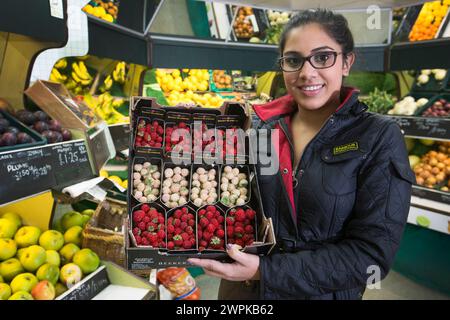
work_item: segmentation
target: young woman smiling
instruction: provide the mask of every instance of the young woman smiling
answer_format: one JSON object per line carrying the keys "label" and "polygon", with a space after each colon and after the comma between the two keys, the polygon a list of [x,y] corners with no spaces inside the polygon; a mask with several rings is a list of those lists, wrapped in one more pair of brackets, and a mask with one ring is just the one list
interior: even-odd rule
{"label": "young woman smiling", "polygon": [[285,28],[280,41],[280,64],[288,94],[267,104],[255,106],[254,111],[260,119],[258,129],[279,129],[278,141],[270,140],[278,145],[277,160],[280,168],[275,175],[263,175],[261,169],[258,175],[264,211],[273,221],[278,246],[267,256],[259,256],[242,253],[235,245],[227,247],[228,254],[236,261],[228,264],[212,260],[189,259],[193,264],[205,268],[205,273],[222,278],[219,299],[361,299],[369,279],[381,280],[388,273],[399,245],[409,210],[411,185],[416,180],[409,164],[403,137],[398,126],[387,118],[367,111],[367,106],[358,101],[358,90],[343,86],[343,78],[348,75],[355,59],[353,38],[344,17],[327,10],[302,11],[292,18]]}

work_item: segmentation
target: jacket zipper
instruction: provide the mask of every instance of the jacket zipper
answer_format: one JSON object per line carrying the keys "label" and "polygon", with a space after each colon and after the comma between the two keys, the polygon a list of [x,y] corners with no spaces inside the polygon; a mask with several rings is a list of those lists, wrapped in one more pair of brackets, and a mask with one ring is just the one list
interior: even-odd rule
{"label": "jacket zipper", "polygon": [[[303,152],[303,154],[299,162],[295,168],[293,168],[292,173],[293,185],[294,189],[297,187],[299,182],[297,178],[298,172],[300,167],[301,167],[303,155],[305,154],[308,148],[320,135],[325,128],[330,122],[334,122],[334,114],[332,114],[324,123],[318,132],[315,136],[306,146]],[[293,154],[295,150],[293,143],[290,136],[286,131],[283,124],[281,123],[282,119],[280,119],[280,126],[282,129],[291,147],[291,161],[293,165]],[[300,174],[302,177],[303,173],[303,170],[300,170]]]}

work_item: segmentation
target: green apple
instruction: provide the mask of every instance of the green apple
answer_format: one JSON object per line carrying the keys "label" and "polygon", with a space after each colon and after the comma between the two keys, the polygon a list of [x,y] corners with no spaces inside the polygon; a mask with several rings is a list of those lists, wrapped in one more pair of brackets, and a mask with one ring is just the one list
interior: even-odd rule
{"label": "green apple", "polygon": [[20,260],[20,261],[22,265],[25,269],[26,270],[30,272],[35,272],[40,266],[44,264],[47,258],[46,252],[45,249],[40,246],[36,245],[33,245],[27,248],[26,248],[25,252],[21,255]]}
{"label": "green apple", "polygon": [[82,226],[84,221],[82,215],[78,212],[74,211],[70,211],[63,215],[62,219],[61,220],[61,225],[64,231],[68,230],[70,227],[75,226]]}
{"label": "green apple", "polygon": [[22,249],[18,249],[16,254],[16,258],[20,260],[20,256],[21,257],[24,252],[25,254],[25,252],[27,248],[20,248]]}
{"label": "green apple", "polygon": [[7,212],[1,215],[0,214],[0,218],[3,218],[8,219],[15,223],[17,229],[21,227],[22,225],[22,221],[21,217],[17,214],[12,212]]}
{"label": "green apple", "polygon": [[11,289],[9,285],[5,283],[0,283],[0,300],[6,300],[10,297],[12,293]]}
{"label": "green apple", "polygon": [[32,296],[29,292],[24,291],[20,291],[15,293],[7,300],[34,300]]}
{"label": "green apple", "polygon": [[9,239],[13,238],[17,230],[17,227],[14,221],[12,221],[9,219],[4,218],[0,218],[0,238],[9,238]]}
{"label": "green apple", "polygon": [[95,210],[91,209],[86,209],[82,211],[81,214],[83,215],[87,215],[91,217],[92,217],[95,212]]}
{"label": "green apple", "polygon": [[46,250],[54,250],[58,251],[59,250],[63,247],[64,243],[64,236],[59,231],[53,230],[48,230],[44,232],[43,232],[39,238],[39,245],[43,247]]}
{"label": "green apple", "polygon": [[70,228],[64,233],[64,240],[67,245],[67,243],[71,243],[75,244],[80,247],[82,242],[82,231],[83,231],[82,227],[78,226],[74,226]]}
{"label": "green apple", "polygon": [[58,267],[60,266],[60,256],[58,252],[54,250],[46,250],[46,257],[47,255],[46,263],[48,263],[54,265]]}
{"label": "green apple", "polygon": [[23,291],[30,292],[33,288],[38,282],[37,278],[34,274],[30,273],[23,273],[18,275],[11,281],[10,286],[13,293],[15,293],[19,291]]}
{"label": "green apple", "polygon": [[82,271],[79,266],[73,263],[69,263],[65,265],[60,269],[60,281],[69,288],[70,288],[81,280],[82,276]]}
{"label": "green apple", "polygon": [[79,251],[74,255],[73,259],[73,263],[74,263],[80,267],[83,273],[84,274],[88,274],[96,270],[100,264],[100,260],[98,256],[95,252],[88,248],[84,248]]}
{"label": "green apple", "polygon": [[73,257],[80,249],[78,246],[72,243],[69,243],[65,245],[64,246],[59,252],[61,260],[61,262],[63,265],[68,263],[71,262],[72,262]]}
{"label": "green apple", "polygon": [[7,260],[0,263],[0,274],[6,282],[10,282],[13,278],[19,274],[24,272],[25,271],[22,265],[19,260],[15,258],[12,258]]}
{"label": "green apple", "polygon": [[59,278],[59,270],[58,266],[47,263],[41,266],[36,273],[37,278],[41,281],[43,280],[47,280],[51,282],[54,286],[56,284]]}
{"label": "green apple", "polygon": [[53,225],[52,228],[52,229],[63,233],[64,231],[61,224],[61,220],[56,220]]}
{"label": "green apple", "polygon": [[36,245],[38,242],[41,233],[40,229],[34,226],[24,226],[19,229],[16,233],[14,237],[14,241],[15,240],[18,247],[21,248],[28,247],[32,245]]}
{"label": "green apple", "polygon": [[0,239],[0,261],[3,261],[8,259],[14,257],[17,251],[17,247],[15,241],[11,239],[2,238],[4,239]]}
{"label": "green apple", "polygon": [[42,280],[44,281],[40,281],[32,290],[31,293],[34,299],[37,300],[53,300],[55,297],[55,289],[52,283],[47,280]]}
{"label": "green apple", "polygon": [[57,284],[56,282],[55,288],[55,292],[56,292],[55,296],[57,297],[64,293],[64,292],[68,290],[68,288],[63,284],[59,282]]}
{"label": "green apple", "polygon": [[86,215],[82,215],[83,222],[82,227],[84,228],[91,218],[90,216]]}

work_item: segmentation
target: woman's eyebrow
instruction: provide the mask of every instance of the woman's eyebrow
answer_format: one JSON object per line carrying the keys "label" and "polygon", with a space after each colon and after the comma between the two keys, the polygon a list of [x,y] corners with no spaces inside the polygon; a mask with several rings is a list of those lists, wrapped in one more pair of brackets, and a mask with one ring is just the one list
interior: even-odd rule
{"label": "woman's eyebrow", "polygon": [[314,52],[319,51],[325,49],[329,49],[334,51],[334,49],[328,46],[321,46],[323,47],[319,47],[311,50],[311,52]]}

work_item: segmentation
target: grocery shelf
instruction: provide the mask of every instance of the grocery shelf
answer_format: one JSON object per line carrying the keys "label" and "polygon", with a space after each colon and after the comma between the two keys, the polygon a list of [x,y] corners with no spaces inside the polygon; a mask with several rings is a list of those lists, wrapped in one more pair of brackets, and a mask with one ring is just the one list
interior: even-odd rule
{"label": "grocery shelf", "polygon": [[431,201],[439,203],[443,205],[448,206],[448,211],[450,214],[450,193],[434,189],[424,187],[416,185],[413,185],[412,191],[412,195],[420,198],[424,201]]}
{"label": "grocery shelf", "polygon": [[450,119],[446,118],[430,117],[399,116],[398,116],[388,116],[397,122],[401,129],[404,135],[411,138],[428,138],[436,140],[444,140],[442,141],[450,140]]}
{"label": "grocery shelf", "polygon": [[51,7],[52,1],[44,0],[2,0],[0,14],[0,31],[9,32],[29,36],[40,40],[61,43],[66,43],[68,34],[66,19],[67,21],[67,13],[66,15],[67,4],[65,0],[60,2],[63,7],[63,19],[51,15]]}
{"label": "grocery shelf", "polygon": [[147,42],[143,33],[124,27],[120,25],[108,22],[90,15],[88,15],[89,45],[89,54],[110,59],[127,61],[128,62],[143,65],[148,65]]}
{"label": "grocery shelf", "polygon": [[408,223],[413,224],[434,230],[440,232],[447,234],[450,234],[450,205],[430,200],[424,199],[414,196],[412,196],[410,209],[408,217]]}
{"label": "grocery shelf", "polygon": [[[193,38],[149,34],[149,64],[151,67],[178,68],[182,66],[186,68],[219,69],[230,70],[269,71],[278,70],[277,61],[278,55],[278,47],[274,45],[245,43],[241,42],[227,42],[223,40],[204,40]],[[377,46],[357,47],[355,50],[358,57],[352,69],[364,71],[385,71],[385,57],[388,46],[382,46]]]}
{"label": "grocery shelf", "polygon": [[3,181],[0,185],[0,204],[11,202],[26,197],[51,189],[60,189],[73,184],[93,178],[94,176],[88,154],[88,147],[83,139],[79,139],[60,143],[52,144],[24,149],[14,150],[0,153],[0,175]]}
{"label": "grocery shelf", "polygon": [[390,47],[389,70],[393,71],[400,70],[421,69],[444,68],[450,68],[450,61],[449,57],[450,47],[450,37],[430,40],[413,42],[407,42],[395,43]]}

